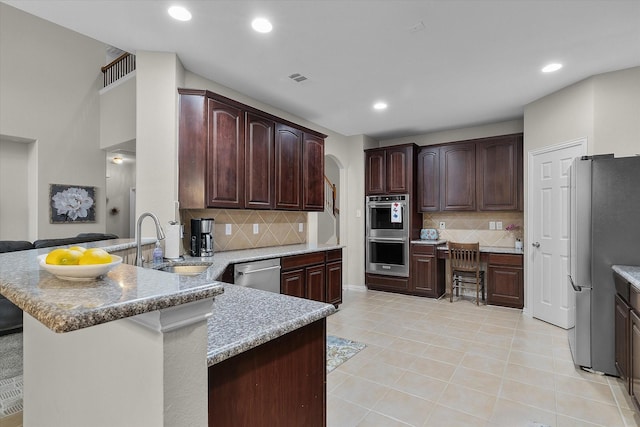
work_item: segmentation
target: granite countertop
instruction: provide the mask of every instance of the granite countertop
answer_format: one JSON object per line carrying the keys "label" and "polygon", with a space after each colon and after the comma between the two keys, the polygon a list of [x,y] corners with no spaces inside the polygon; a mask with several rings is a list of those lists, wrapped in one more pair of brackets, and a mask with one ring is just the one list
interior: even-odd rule
{"label": "granite countertop", "polygon": [[[27,313],[55,332],[68,332],[144,313],[216,296],[223,292],[223,284],[208,275],[193,277],[180,276],[145,268],[122,264],[114,268],[107,274],[94,280],[77,282],[59,279],[40,267],[37,260],[38,255],[48,253],[53,248],[45,248],[0,254],[0,293]],[[121,249],[131,243],[124,241],[104,241],[83,245],[89,247],[104,247],[110,251]],[[108,247],[109,242],[115,244]]]}
{"label": "granite countertop", "polygon": [[640,266],[612,265],[612,270],[619,274],[633,286],[640,291]]}
{"label": "granite countertop", "polygon": [[[88,282],[73,282],[61,280],[41,269],[37,262],[37,255],[50,252],[49,248],[0,254],[0,292],[25,311],[55,332],[67,332],[197,300],[214,297],[212,316],[208,320],[208,367],[329,315],[336,310],[332,305],[218,282],[219,278],[229,264],[343,248],[341,245],[320,245],[300,244],[292,245],[215,253],[213,257],[205,258],[185,257],[183,264],[211,264],[209,268],[198,276],[184,276],[123,264],[115,268],[102,278]],[[135,247],[135,242],[130,238],[82,244],[87,247],[102,247],[111,252]],[[143,239],[144,244],[154,243],[156,239]],[[159,266],[176,263],[167,262]]]}
{"label": "granite countertop", "polygon": [[[515,254],[524,254],[524,251],[521,249],[516,249],[513,247],[486,246],[480,246],[480,252],[492,253]],[[438,239],[440,240],[412,240],[410,244],[417,244],[434,245],[438,246],[438,250],[444,251],[447,250],[447,245],[446,247],[447,240]]]}
{"label": "granite countertop", "polygon": [[335,310],[334,305],[229,284],[225,284],[225,292],[214,300],[213,314],[208,320],[208,343],[207,364],[210,366],[276,338],[332,314]]}

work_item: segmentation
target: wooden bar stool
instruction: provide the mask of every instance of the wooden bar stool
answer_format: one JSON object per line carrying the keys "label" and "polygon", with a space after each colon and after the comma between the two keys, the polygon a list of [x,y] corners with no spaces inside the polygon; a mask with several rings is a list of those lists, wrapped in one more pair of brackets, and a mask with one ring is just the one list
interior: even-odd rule
{"label": "wooden bar stool", "polygon": [[485,288],[484,271],[480,269],[480,256],[479,243],[462,243],[448,242],[449,264],[449,275],[451,283],[451,287],[450,302],[452,302],[454,290],[456,291],[456,296],[459,296],[459,289],[471,288],[466,285],[474,285],[476,292],[476,304],[479,305],[480,292],[482,292],[482,300],[485,301]]}

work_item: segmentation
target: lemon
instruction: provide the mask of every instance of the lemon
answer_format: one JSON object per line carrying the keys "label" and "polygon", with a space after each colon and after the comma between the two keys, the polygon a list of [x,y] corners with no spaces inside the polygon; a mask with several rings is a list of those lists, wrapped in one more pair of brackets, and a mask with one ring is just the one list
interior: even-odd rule
{"label": "lemon", "polygon": [[58,248],[60,249],[55,249],[48,254],[45,260],[47,264],[60,265],[79,265],[79,260],[82,256],[82,252],[75,250]]}
{"label": "lemon", "polygon": [[105,264],[112,262],[112,258],[110,254],[104,250],[100,248],[91,248],[84,251],[81,256],[79,260],[79,265]]}
{"label": "lemon", "polygon": [[68,249],[73,250],[75,250],[84,253],[87,249],[81,246],[72,246]]}

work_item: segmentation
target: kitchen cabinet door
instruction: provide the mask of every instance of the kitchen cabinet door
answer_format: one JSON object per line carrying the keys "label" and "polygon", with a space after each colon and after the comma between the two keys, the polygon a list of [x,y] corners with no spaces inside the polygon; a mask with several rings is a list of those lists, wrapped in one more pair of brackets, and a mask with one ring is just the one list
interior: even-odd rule
{"label": "kitchen cabinet door", "polygon": [[630,385],[629,378],[629,358],[630,326],[630,314],[631,308],[618,294],[615,297],[615,365],[621,378],[626,381],[627,388],[628,390]]}
{"label": "kitchen cabinet door", "polygon": [[376,150],[370,150],[365,152],[365,195],[377,195],[386,193],[386,153],[384,149],[380,149]]}
{"label": "kitchen cabinet door", "polygon": [[303,181],[303,210],[308,211],[324,211],[324,139],[310,134],[305,133],[303,141],[303,163],[302,167]]}
{"label": "kitchen cabinet door", "polygon": [[630,393],[636,407],[640,407],[640,318],[634,310],[630,311],[631,324],[630,337],[631,335],[630,344],[630,370],[629,374],[630,378]]}
{"label": "kitchen cabinet door", "polygon": [[312,300],[323,302],[325,301],[325,265],[323,264],[305,268],[306,290],[306,298]]}
{"label": "kitchen cabinet door", "polygon": [[417,157],[417,204],[419,212],[432,212],[440,210],[440,168],[439,155],[440,151],[439,147],[425,147],[419,153]]}
{"label": "kitchen cabinet door", "polygon": [[283,124],[277,123],[276,126],[275,139],[276,193],[276,199],[275,208],[289,210],[302,210],[302,193],[301,189],[302,179],[301,169],[302,163],[302,141],[303,133],[298,129]]}
{"label": "kitchen cabinet door", "polygon": [[456,143],[440,147],[440,193],[441,201],[440,206],[442,211],[476,211],[476,187],[475,183],[476,173],[476,147],[475,143]]}
{"label": "kitchen cabinet door", "polygon": [[325,302],[337,306],[342,303],[342,260],[339,260],[326,263],[326,295]]}
{"label": "kitchen cabinet door", "polygon": [[438,260],[436,256],[436,248],[434,245],[412,244],[411,247],[411,284],[410,288],[414,294],[437,298],[443,295],[445,291],[444,268],[444,260]]}
{"label": "kitchen cabinet door", "polygon": [[412,194],[413,172],[412,164],[413,160],[413,147],[405,146],[399,147],[391,147],[386,149],[386,192],[390,194]]}
{"label": "kitchen cabinet door", "polygon": [[476,185],[478,210],[485,211],[504,211],[521,209],[522,189],[522,161],[522,134],[489,138],[477,142],[477,164]]}
{"label": "kitchen cabinet door", "polygon": [[275,122],[253,113],[246,113],[245,138],[245,207],[251,209],[272,209],[275,199],[274,195],[275,171],[274,142]]}
{"label": "kitchen cabinet door", "polygon": [[305,273],[304,269],[300,269],[296,270],[281,273],[281,293],[286,295],[293,296],[301,298],[305,298]]}
{"label": "kitchen cabinet door", "polygon": [[488,304],[517,308],[523,308],[524,300],[523,259],[523,255],[499,254],[490,253],[489,255],[487,272],[485,284]]}
{"label": "kitchen cabinet door", "polygon": [[238,108],[233,107],[213,99],[208,99],[208,142],[207,165],[207,207],[217,207],[244,208],[244,124],[242,111]]}

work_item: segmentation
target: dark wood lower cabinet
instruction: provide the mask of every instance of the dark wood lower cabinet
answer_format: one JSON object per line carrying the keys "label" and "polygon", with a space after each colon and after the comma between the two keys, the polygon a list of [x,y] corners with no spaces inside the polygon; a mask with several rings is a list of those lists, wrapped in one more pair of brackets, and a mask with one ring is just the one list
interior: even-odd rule
{"label": "dark wood lower cabinet", "polygon": [[486,281],[487,303],[489,304],[517,308],[523,308],[524,304],[523,256],[519,255],[490,253],[488,257],[488,263]]}
{"label": "dark wood lower cabinet", "polygon": [[622,299],[620,295],[616,295],[615,300],[615,366],[621,378],[626,381],[626,385],[628,390],[630,389],[629,372],[630,348],[629,350],[630,330],[630,317],[631,307]]}
{"label": "dark wood lower cabinet", "polygon": [[323,252],[317,252],[291,256],[281,258],[281,293],[287,295],[329,303],[337,306],[342,303],[342,248]]}
{"label": "dark wood lower cabinet", "polygon": [[366,273],[365,277],[365,281],[368,288],[374,290],[391,291],[405,293],[409,293],[409,278],[407,277],[380,275]]}
{"label": "dark wood lower cabinet", "polygon": [[438,298],[445,294],[445,282],[444,278],[445,272],[445,264],[443,260],[437,258],[436,249],[435,245],[411,244],[411,267],[410,265],[411,277],[410,290],[417,295],[422,295],[434,298]]}
{"label": "dark wood lower cabinet", "polygon": [[633,309],[630,313],[631,324],[630,331],[630,343],[630,394],[637,408],[640,409],[640,318]]}
{"label": "dark wood lower cabinet", "polygon": [[320,427],[326,426],[326,320],[322,319],[212,366],[208,368],[208,425],[213,427],[250,426],[254,427],[291,426]]}

